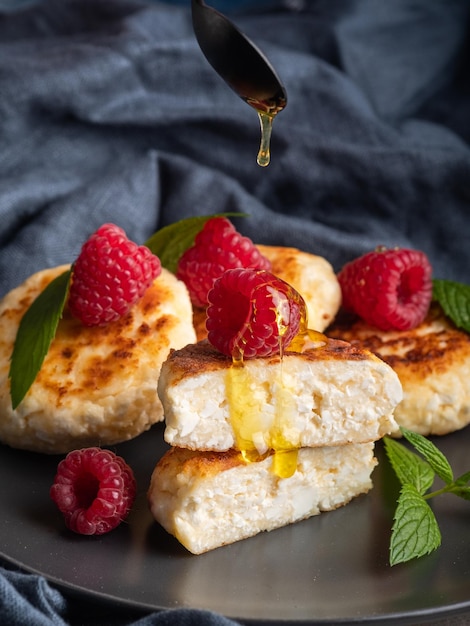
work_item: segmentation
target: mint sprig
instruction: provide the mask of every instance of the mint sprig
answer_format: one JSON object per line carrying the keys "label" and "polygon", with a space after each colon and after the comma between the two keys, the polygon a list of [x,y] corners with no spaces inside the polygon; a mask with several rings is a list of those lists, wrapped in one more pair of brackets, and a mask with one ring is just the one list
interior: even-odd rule
{"label": "mint sprig", "polygon": [[[420,455],[408,449],[405,445],[394,439],[385,436],[384,441],[386,454],[401,484],[401,489],[394,516],[389,557],[391,566],[427,555],[437,549],[441,543],[441,535],[437,520],[428,500],[444,493],[450,493],[470,501],[470,471],[455,479],[450,465],[444,454],[426,437],[402,427],[400,429],[405,438]],[[444,486],[434,491],[429,491],[437,475],[443,481]]]}
{"label": "mint sprig", "polygon": [[59,321],[62,315],[69,288],[71,269],[54,278],[32,303],[23,316],[20,322],[10,362],[9,376],[10,380],[10,392],[13,410],[17,408],[36,378],[55,335]]}
{"label": "mint sprig", "polygon": [[454,323],[458,327],[470,333],[470,285],[466,285],[458,282],[441,279],[433,279],[433,299],[440,304],[444,312]]}

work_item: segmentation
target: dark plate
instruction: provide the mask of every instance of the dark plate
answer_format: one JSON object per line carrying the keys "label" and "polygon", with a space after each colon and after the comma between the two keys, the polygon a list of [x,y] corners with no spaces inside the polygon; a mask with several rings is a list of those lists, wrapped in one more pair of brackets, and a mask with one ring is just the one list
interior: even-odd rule
{"label": "dark plate", "polygon": [[[0,477],[2,488],[0,503],[0,552],[9,561],[29,571],[43,574],[49,580],[66,588],[136,607],[147,609],[186,607],[209,609],[233,618],[256,624],[295,624],[418,623],[432,617],[444,617],[470,610],[470,503],[453,496],[441,496],[432,503],[443,534],[443,544],[437,552],[416,561],[391,568],[388,564],[388,547],[397,485],[384,458],[381,443],[376,447],[380,463],[374,474],[374,490],[338,510],[198,556],[190,555],[152,519],[147,507],[145,494],[153,466],[164,450],[162,426],[158,426],[133,441],[115,447],[134,469],[139,487],[138,497],[128,522],[101,538],[77,536],[65,530],[61,517],[47,496],[59,458],[17,451],[0,445]],[[435,440],[450,460],[457,474],[469,470],[470,428]]]}

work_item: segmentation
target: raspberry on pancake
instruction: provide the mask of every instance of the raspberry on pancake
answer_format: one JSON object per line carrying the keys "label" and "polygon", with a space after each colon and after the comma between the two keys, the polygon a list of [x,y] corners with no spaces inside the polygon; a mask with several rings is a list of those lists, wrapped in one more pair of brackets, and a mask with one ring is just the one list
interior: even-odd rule
{"label": "raspberry on pancake", "polygon": [[[257,244],[259,251],[271,264],[271,272],[294,287],[304,299],[307,307],[309,328],[322,332],[332,322],[341,305],[341,290],[335,273],[331,265],[325,258],[290,247],[272,246]],[[205,326],[206,316],[206,309],[201,307],[194,307],[193,322],[198,340],[207,338],[207,331]]]}
{"label": "raspberry on pancake", "polygon": [[207,304],[207,296],[215,280],[221,276],[227,269],[246,268],[270,270],[270,263],[260,252],[250,239],[241,235],[226,217],[213,217],[206,222],[200,232],[196,235],[194,244],[182,254],[179,260],[176,274],[187,286],[193,306],[205,308]]}

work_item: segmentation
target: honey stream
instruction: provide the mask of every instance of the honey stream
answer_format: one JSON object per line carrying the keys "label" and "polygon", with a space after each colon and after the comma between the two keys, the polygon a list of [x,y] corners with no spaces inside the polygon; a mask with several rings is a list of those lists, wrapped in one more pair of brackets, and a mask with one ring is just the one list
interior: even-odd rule
{"label": "honey stream", "polygon": [[256,110],[260,123],[261,137],[260,146],[257,157],[257,162],[259,166],[266,167],[270,164],[270,149],[273,121],[276,115],[285,108],[287,101],[284,95],[277,93],[274,97],[264,100],[260,100],[245,98],[246,102]]}
{"label": "honey stream", "polygon": [[[288,327],[285,323],[285,305],[288,300],[284,297],[277,301],[275,308],[280,350],[280,356],[274,379],[270,381],[272,398],[274,405],[274,417],[266,416],[266,387],[258,383],[245,365],[242,349],[234,358],[226,376],[226,387],[231,423],[235,434],[236,444],[246,462],[256,462],[273,452],[272,472],[283,479],[293,475],[297,469],[298,448],[285,437],[290,416],[296,411],[296,395],[284,384],[283,367],[284,358],[282,344],[282,338]],[[292,288],[293,296],[302,299],[302,315],[298,333],[288,346],[288,350],[300,353],[308,349],[318,349],[325,345],[326,337],[321,333],[308,329],[305,303],[299,294]]]}
{"label": "honey stream", "polygon": [[259,151],[257,157],[257,162],[259,166],[264,167],[268,166],[270,162],[270,145],[272,132],[273,116],[259,110],[258,112],[261,130],[261,141]]}

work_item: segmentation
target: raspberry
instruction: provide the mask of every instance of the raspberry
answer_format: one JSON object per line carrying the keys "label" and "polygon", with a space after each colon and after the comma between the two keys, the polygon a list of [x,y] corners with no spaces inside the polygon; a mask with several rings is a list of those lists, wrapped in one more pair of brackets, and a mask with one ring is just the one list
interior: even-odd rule
{"label": "raspberry", "polygon": [[268,271],[238,268],[226,271],[220,278],[216,279],[208,297],[210,303],[208,307],[206,324],[209,342],[222,353],[235,359],[272,355],[285,349],[301,329],[301,322],[306,320],[306,308],[304,300],[291,286]]}
{"label": "raspberry", "polygon": [[217,217],[207,221],[202,229],[197,235],[193,246],[184,252],[178,262],[177,277],[185,283],[188,289],[193,305],[204,308],[208,304],[207,295],[213,284],[215,279],[221,276],[225,270],[236,268],[249,268],[270,270],[271,266],[269,260],[264,257],[250,239],[241,235],[227,218]]}
{"label": "raspberry", "polygon": [[87,535],[100,535],[108,532],[116,527],[125,519],[134,501],[136,492],[136,484],[132,470],[122,458],[107,450],[94,447],[71,451],[59,464],[53,485],[50,490],[50,496],[64,516],[66,527],[77,533]]}
{"label": "raspberry", "polygon": [[421,251],[400,248],[390,249],[380,247],[345,265],[338,275],[338,278],[342,291],[344,309],[355,313],[367,323],[382,330],[410,330],[423,321],[428,311],[432,296],[432,268],[427,256]]}
{"label": "raspberry", "polygon": [[145,246],[139,246],[128,239],[124,231],[114,224],[103,224],[84,244],[74,265],[69,296],[69,307],[72,314],[88,326],[101,325],[114,321],[128,312],[132,305],[137,302],[161,271],[160,260]]}

